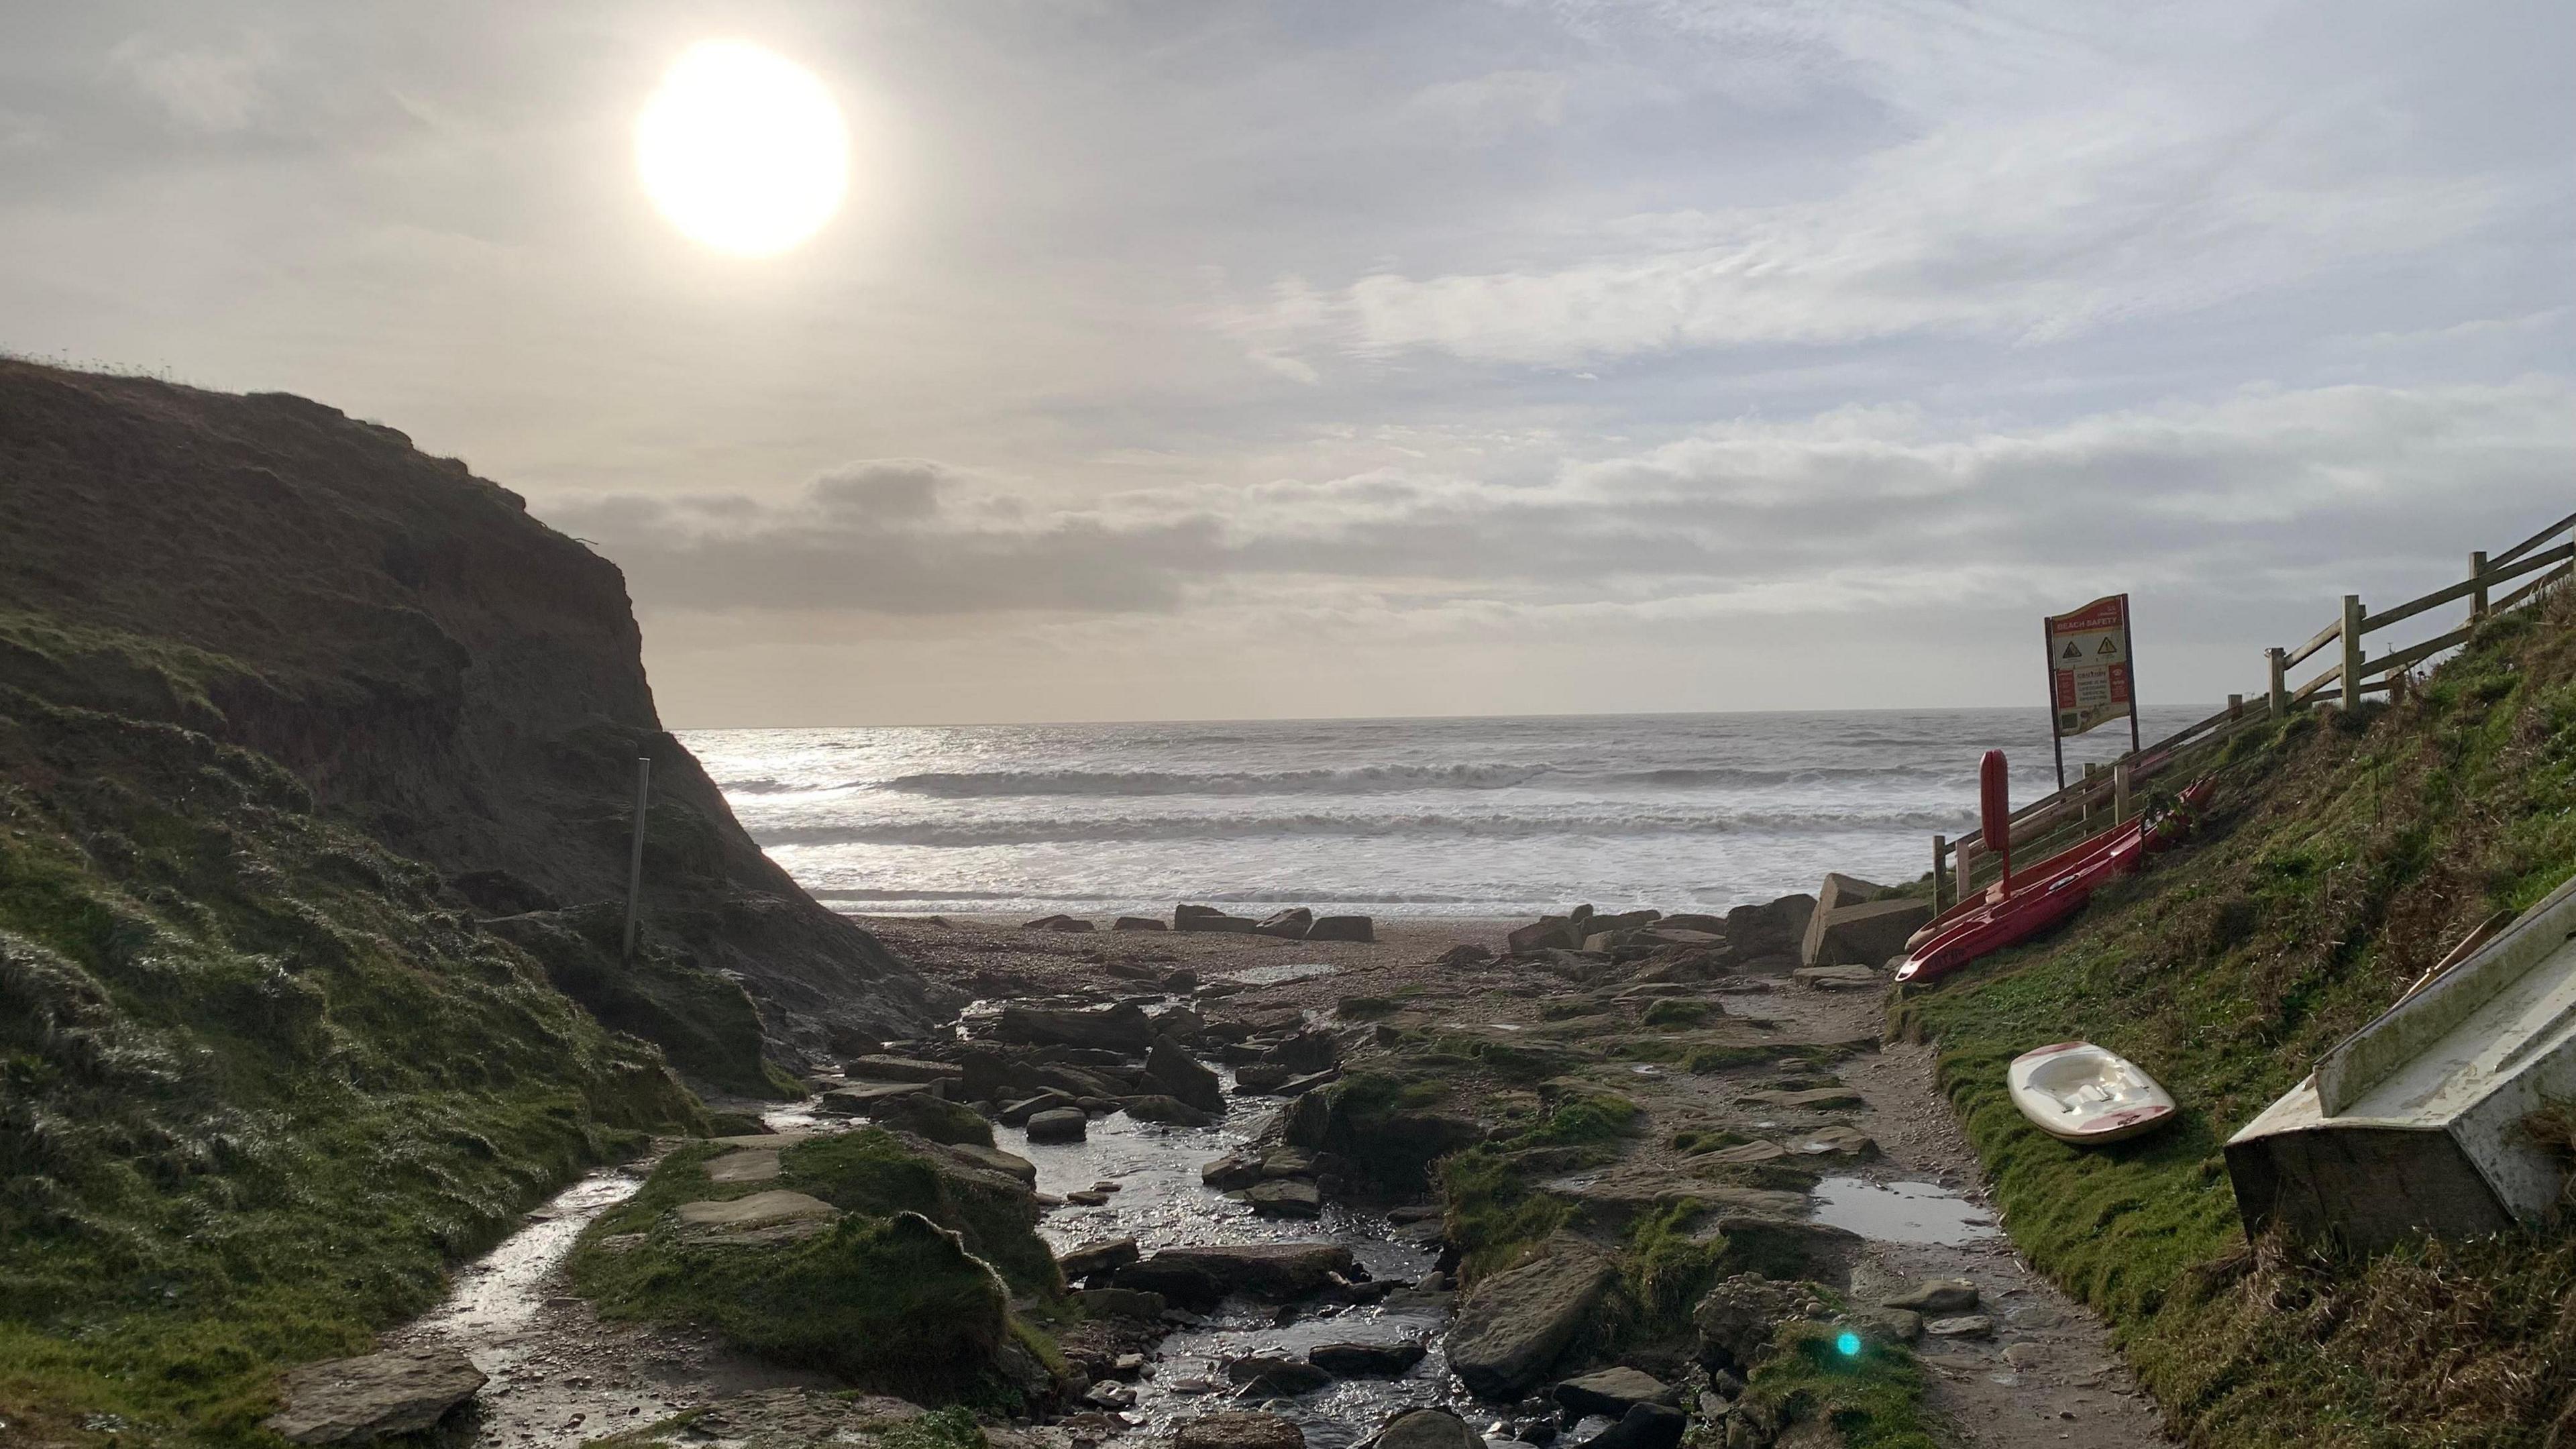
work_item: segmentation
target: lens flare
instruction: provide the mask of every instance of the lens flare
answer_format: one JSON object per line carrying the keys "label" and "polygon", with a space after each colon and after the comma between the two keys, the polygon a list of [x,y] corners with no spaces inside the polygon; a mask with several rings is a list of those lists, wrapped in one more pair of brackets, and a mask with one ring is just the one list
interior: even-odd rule
{"label": "lens flare", "polygon": [[1846,1330],[1839,1334],[1834,1345],[1843,1356],[1857,1356],[1861,1349],[1862,1341],[1856,1333]]}

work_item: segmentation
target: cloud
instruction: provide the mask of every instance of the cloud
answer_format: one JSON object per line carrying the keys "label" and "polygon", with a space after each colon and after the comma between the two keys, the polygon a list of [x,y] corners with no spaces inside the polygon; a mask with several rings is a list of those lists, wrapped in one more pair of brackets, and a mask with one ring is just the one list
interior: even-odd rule
{"label": "cloud", "polygon": [[266,78],[278,63],[276,48],[267,38],[253,33],[220,45],[186,45],[155,36],[137,36],[120,44],[110,53],[110,63],[182,129],[206,135],[225,135],[249,130],[269,108]]}
{"label": "cloud", "polygon": [[1403,107],[1400,125],[1471,147],[1492,146],[1525,129],[1556,127],[1563,122],[1568,83],[1564,75],[1543,71],[1517,69],[1497,71],[1469,79],[1439,83],[1418,90]]}

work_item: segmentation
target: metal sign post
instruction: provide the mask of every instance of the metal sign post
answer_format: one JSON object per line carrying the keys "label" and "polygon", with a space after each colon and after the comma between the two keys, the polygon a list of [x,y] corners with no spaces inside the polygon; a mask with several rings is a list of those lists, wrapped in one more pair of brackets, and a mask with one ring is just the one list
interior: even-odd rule
{"label": "metal sign post", "polygon": [[2123,594],[2101,598],[2071,613],[2046,617],[2044,628],[2050,678],[2052,734],[2059,788],[2066,788],[2063,741],[2126,715],[2131,729],[2133,755],[2141,746],[2134,680],[2128,595]]}

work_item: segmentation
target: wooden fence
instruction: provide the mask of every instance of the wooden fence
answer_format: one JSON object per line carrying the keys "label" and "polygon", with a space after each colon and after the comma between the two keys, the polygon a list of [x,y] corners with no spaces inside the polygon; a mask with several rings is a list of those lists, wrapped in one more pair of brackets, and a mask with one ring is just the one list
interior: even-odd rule
{"label": "wooden fence", "polygon": [[[2344,595],[2340,616],[2296,649],[2268,648],[2269,687],[2259,699],[2232,694],[2226,708],[2175,733],[2125,754],[2107,766],[2087,765],[2083,779],[2013,811],[2009,819],[2010,849],[2019,860],[2040,859],[2122,823],[2136,813],[2144,786],[2183,765],[2207,760],[2230,739],[2300,708],[2401,688],[2413,667],[2464,642],[2484,617],[2529,603],[2576,570],[2576,537],[2550,545],[2576,531],[2576,516],[2571,514],[2501,553],[2472,552],[2466,580],[2373,613],[2358,595]],[[1932,844],[1935,903],[1945,909],[1999,874],[1981,830],[1952,841],[1936,834]],[[2364,652],[2366,637],[2464,599],[2467,603],[2467,621],[2454,629],[2368,659]],[[2331,646],[2340,646],[2334,664],[2295,689],[2288,684],[2290,671]]]}

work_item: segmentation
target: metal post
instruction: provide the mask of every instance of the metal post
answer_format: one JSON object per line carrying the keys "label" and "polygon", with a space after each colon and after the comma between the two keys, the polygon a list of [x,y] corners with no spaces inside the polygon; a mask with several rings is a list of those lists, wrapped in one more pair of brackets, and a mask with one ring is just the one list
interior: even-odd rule
{"label": "metal post", "polygon": [[1948,868],[1949,844],[1945,836],[1936,833],[1932,838],[1933,871],[1932,869],[1934,913],[1947,909],[1953,898],[1949,893]]}
{"label": "metal post", "polygon": [[2276,720],[2286,716],[2289,706],[2289,692],[2287,682],[2286,650],[2278,646],[2265,650],[2269,667],[2268,706],[2271,716]]}
{"label": "metal post", "polygon": [[2114,824],[2125,822],[2131,815],[2132,785],[2132,765],[2125,760],[2114,764],[2112,771],[2112,780],[2114,796]]}
{"label": "metal post", "polygon": [[2487,587],[2483,581],[2487,570],[2487,554],[2483,551],[2474,551],[2470,556],[2471,580],[2477,584],[2470,597],[2470,620],[2474,622],[2485,618],[2489,610],[2489,596]]}
{"label": "metal post", "polygon": [[2053,653],[2055,638],[2050,619],[2043,617],[2043,657],[2047,670],[2046,680],[2048,705],[2058,789],[2062,792],[2066,787],[2060,707],[2055,687],[2056,661]]}
{"label": "metal post", "polygon": [[2361,702],[2361,686],[2365,660],[2362,625],[2365,615],[2360,595],[2348,594],[2343,597],[2342,623],[2340,627],[2342,704],[2345,709],[2357,709]]}
{"label": "metal post", "polygon": [[623,960],[630,965],[636,956],[650,785],[650,757],[637,757],[629,883],[624,931]]}

